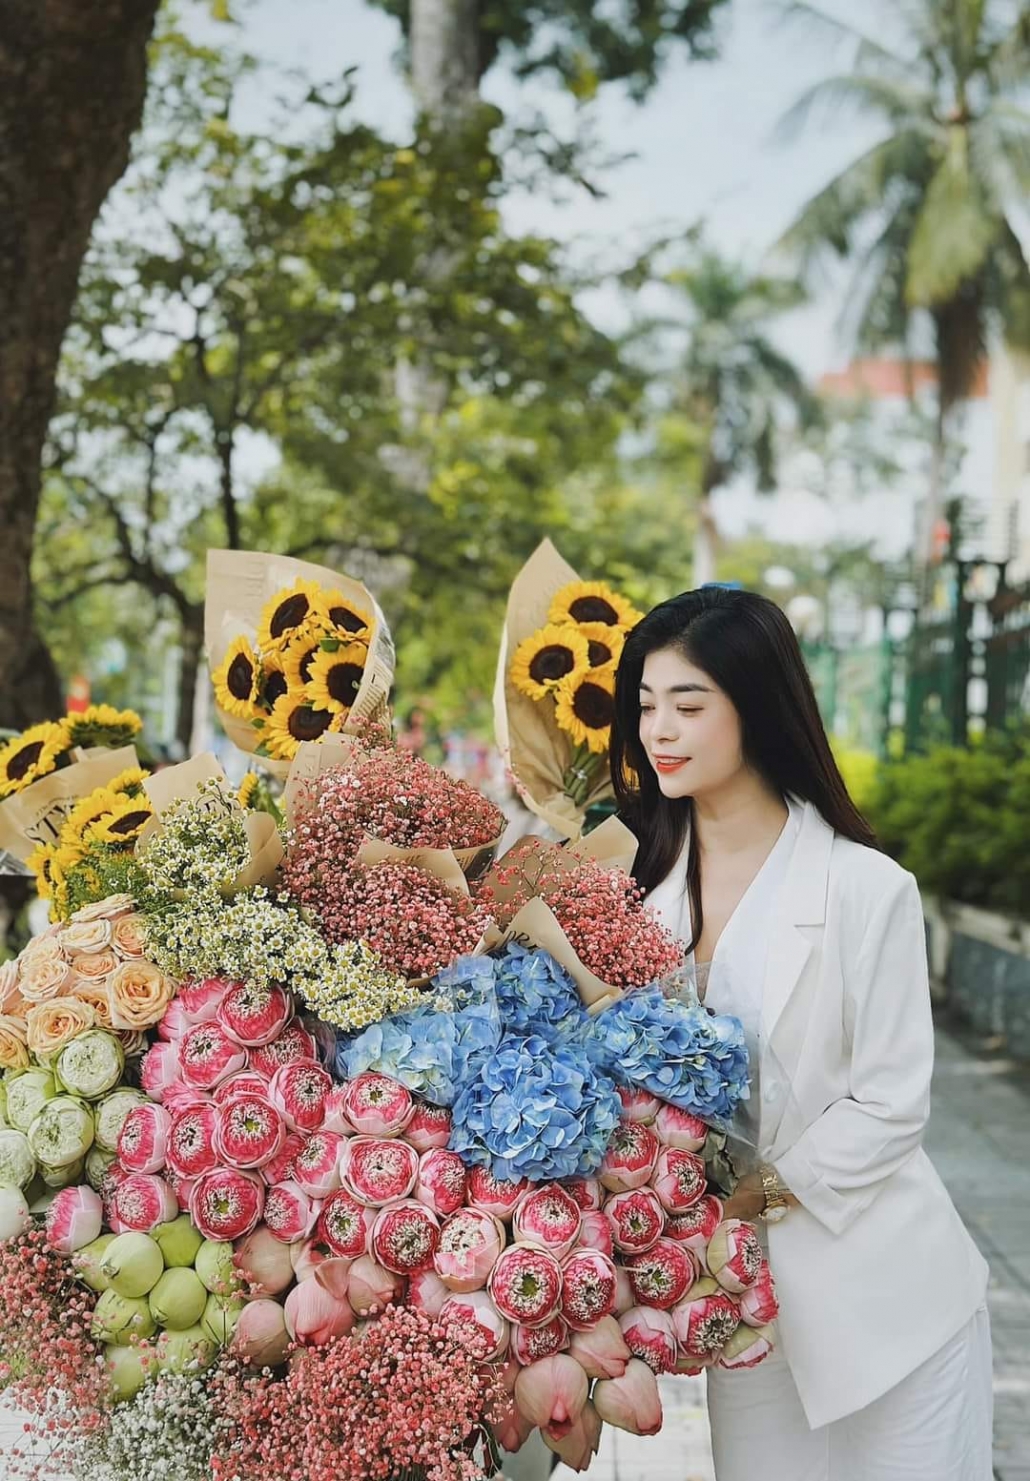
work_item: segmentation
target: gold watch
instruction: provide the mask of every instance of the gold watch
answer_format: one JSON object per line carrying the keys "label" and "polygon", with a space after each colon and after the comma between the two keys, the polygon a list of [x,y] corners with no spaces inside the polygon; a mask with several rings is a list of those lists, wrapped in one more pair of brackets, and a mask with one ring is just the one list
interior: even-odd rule
{"label": "gold watch", "polygon": [[768,1224],[778,1223],[785,1217],[789,1209],[785,1196],[786,1190],[781,1183],[773,1166],[765,1165],[760,1168],[760,1174],[765,1203],[759,1217]]}

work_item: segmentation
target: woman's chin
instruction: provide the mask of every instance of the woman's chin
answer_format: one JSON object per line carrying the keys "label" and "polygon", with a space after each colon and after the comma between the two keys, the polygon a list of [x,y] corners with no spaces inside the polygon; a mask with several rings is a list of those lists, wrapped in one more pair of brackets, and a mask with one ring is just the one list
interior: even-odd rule
{"label": "woman's chin", "polygon": [[677,800],[691,795],[691,787],[687,778],[683,773],[686,768],[678,772],[669,774],[656,773],[657,780],[659,789],[664,797],[671,800]]}

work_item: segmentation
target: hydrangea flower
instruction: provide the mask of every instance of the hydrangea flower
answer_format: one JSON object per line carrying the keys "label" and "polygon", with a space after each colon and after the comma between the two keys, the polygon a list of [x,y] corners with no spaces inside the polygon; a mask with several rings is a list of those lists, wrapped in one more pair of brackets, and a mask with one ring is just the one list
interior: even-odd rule
{"label": "hydrangea flower", "polygon": [[735,1017],[712,1014],[700,1006],[691,1006],[665,997],[658,986],[629,993],[590,1022],[588,1033],[593,1055],[619,1083],[644,1089],[670,1104],[692,1112],[716,1127],[726,1127],[739,1104],[748,1098],[748,1057],[742,1024]]}
{"label": "hydrangea flower", "polygon": [[477,1079],[461,1092],[453,1107],[453,1130],[449,1145],[469,1164],[487,1167],[496,1179],[515,1182],[526,1176],[535,1182],[590,1175],[600,1167],[607,1143],[619,1120],[620,1103],[610,1079],[597,1073],[582,1053],[562,1043],[549,1044],[541,1035],[506,1035],[483,1066]]}
{"label": "hydrangea flower", "polygon": [[497,960],[496,988],[498,1003],[506,1032],[526,1035],[537,1034],[552,1043],[567,1039],[581,1028],[587,1016],[574,981],[552,955],[541,949],[530,949],[511,941]]}

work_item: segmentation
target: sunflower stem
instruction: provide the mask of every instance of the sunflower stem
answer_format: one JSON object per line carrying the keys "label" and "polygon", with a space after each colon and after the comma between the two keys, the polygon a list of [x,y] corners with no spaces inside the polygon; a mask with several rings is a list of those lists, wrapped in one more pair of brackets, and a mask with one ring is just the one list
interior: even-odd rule
{"label": "sunflower stem", "polygon": [[598,765],[602,758],[600,754],[592,752],[586,743],[577,746],[563,777],[563,792],[579,807],[583,806],[593,784]]}

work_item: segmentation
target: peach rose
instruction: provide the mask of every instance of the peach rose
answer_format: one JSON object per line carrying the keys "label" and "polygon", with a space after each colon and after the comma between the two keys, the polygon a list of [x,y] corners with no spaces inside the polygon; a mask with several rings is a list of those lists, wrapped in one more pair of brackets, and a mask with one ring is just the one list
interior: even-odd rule
{"label": "peach rose", "polygon": [[56,997],[66,988],[72,977],[70,965],[62,957],[35,955],[26,962],[26,953],[21,957],[18,988],[23,998],[30,1003],[39,1003]]}
{"label": "peach rose", "polygon": [[26,1021],[28,1049],[40,1059],[58,1053],[67,1043],[95,1024],[95,1014],[91,1005],[74,998],[65,998],[36,1004],[29,1010]]}
{"label": "peach rose", "polygon": [[145,961],[126,961],[117,967],[108,980],[113,1026],[120,1030],[144,1029],[152,1026],[160,1020],[175,991],[175,983],[155,965]]}
{"label": "peach rose", "polygon": [[97,1026],[107,1029],[113,1029],[111,1013],[111,1002],[106,977],[98,982],[80,978],[71,986],[70,993],[75,999],[92,1007]]}
{"label": "peach rose", "polygon": [[143,917],[137,913],[122,917],[112,924],[112,944],[119,957],[129,959],[140,959],[145,953],[144,937],[145,922]]}
{"label": "peach rose", "polygon": [[13,959],[0,964],[0,1010],[2,1010],[9,999],[14,997],[16,993],[19,974],[19,969],[17,961]]}
{"label": "peach rose", "polygon": [[22,952],[18,962],[23,970],[28,965],[41,961],[56,960],[64,960],[59,934],[61,927],[53,926],[44,933],[32,939]]}
{"label": "peach rose", "polygon": [[70,922],[62,929],[60,939],[64,951],[70,957],[76,954],[97,952],[110,945],[112,934],[112,923],[106,919],[91,921]]}
{"label": "peach rose", "polygon": [[99,902],[93,902],[77,910],[69,919],[73,922],[90,922],[100,920],[113,921],[133,910],[135,905],[133,897],[125,893],[110,896]]}
{"label": "peach rose", "polygon": [[28,1067],[30,1062],[27,1044],[27,1036],[25,1020],[7,1015],[0,1015],[0,1069],[23,1069]]}
{"label": "peach rose", "polygon": [[[90,953],[78,953],[72,956],[70,964],[79,981],[94,982],[102,982],[119,964],[119,959],[112,948],[105,947],[98,951]],[[70,990],[77,991],[77,987],[73,986]]]}
{"label": "peach rose", "polygon": [[126,1058],[141,1057],[149,1047],[149,1042],[144,1031],[140,1030],[123,1030],[118,1032],[118,1037],[122,1045]]}

